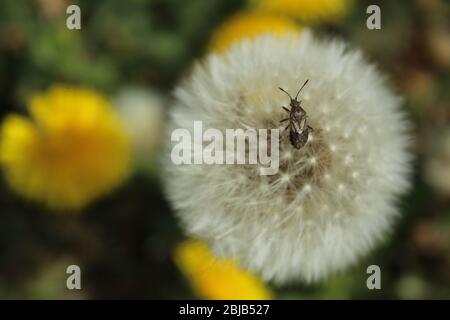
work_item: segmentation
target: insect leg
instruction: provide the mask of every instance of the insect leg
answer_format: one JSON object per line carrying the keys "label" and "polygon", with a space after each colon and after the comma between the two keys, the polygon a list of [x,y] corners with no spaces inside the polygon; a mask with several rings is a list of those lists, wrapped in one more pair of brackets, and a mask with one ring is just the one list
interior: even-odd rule
{"label": "insect leg", "polygon": [[292,111],[290,110],[284,106],[282,106],[283,109],[289,113]]}
{"label": "insect leg", "polygon": [[283,133],[291,126],[291,123],[289,123],[283,130],[280,134],[279,137],[279,141],[281,141]]}
{"label": "insect leg", "polygon": [[289,120],[289,118],[285,118],[285,119],[280,120],[280,124],[281,123],[285,121]]}

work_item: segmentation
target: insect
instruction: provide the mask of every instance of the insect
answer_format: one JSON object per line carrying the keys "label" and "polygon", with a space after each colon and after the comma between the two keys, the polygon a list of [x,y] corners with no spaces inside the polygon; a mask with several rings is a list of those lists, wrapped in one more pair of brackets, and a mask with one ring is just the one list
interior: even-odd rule
{"label": "insect", "polygon": [[297,99],[300,92],[308,82],[310,80],[306,80],[302,87],[298,91],[294,99],[293,99],[289,93],[280,87],[279,89],[288,95],[290,99],[290,105],[291,109],[289,109],[284,106],[281,107],[289,113],[289,117],[281,120],[280,123],[285,121],[289,121],[288,126],[284,130],[290,128],[289,136],[291,144],[294,148],[299,149],[303,147],[308,141],[309,135],[314,129],[307,124],[307,115],[305,110],[301,106],[301,99],[299,102]]}

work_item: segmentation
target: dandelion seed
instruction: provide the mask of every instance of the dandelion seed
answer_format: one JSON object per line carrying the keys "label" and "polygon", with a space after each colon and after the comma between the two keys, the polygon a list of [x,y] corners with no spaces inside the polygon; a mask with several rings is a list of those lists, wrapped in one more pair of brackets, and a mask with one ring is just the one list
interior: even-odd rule
{"label": "dandelion seed", "polygon": [[281,181],[284,183],[286,183],[290,181],[290,178],[288,174],[283,174],[281,177]]}

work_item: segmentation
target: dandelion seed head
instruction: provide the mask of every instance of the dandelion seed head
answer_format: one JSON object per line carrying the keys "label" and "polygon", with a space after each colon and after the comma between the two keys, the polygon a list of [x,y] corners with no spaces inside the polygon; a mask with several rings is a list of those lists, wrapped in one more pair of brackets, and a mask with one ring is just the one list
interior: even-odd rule
{"label": "dandelion seed head", "polygon": [[[188,232],[209,241],[212,246],[268,280],[281,283],[297,280],[310,282],[319,280],[354,263],[384,238],[397,216],[395,198],[409,187],[410,164],[408,125],[399,109],[400,101],[384,83],[383,78],[358,52],[350,50],[342,41],[317,38],[307,30],[300,35],[283,38],[263,36],[234,45],[224,55],[208,57],[203,65],[197,66],[190,77],[177,88],[171,123],[172,128],[184,127],[191,131],[193,121],[202,119],[204,127],[225,128],[239,128],[244,124],[249,127],[270,129],[279,127],[279,121],[287,115],[280,106],[289,104],[289,100],[277,87],[295,92],[307,78],[309,100],[301,102],[308,115],[308,124],[314,128],[314,137],[301,149],[293,148],[286,133],[280,139],[280,171],[272,176],[261,176],[246,165],[215,166],[199,165],[201,170],[186,169],[167,163],[165,177],[167,194],[184,226]],[[358,133],[358,127],[365,127],[370,138]],[[236,173],[247,176],[246,181],[238,179]],[[242,111],[248,109],[255,110],[251,115]],[[267,189],[258,188],[263,183],[267,185]],[[271,112],[263,112],[268,104]],[[273,78],[273,74],[280,74],[280,79]]]}

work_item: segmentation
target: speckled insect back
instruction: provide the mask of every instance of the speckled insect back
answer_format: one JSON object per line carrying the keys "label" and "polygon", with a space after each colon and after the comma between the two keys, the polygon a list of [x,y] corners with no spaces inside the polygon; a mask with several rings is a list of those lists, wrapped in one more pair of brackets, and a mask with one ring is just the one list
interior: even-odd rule
{"label": "speckled insect back", "polygon": [[297,100],[300,92],[309,80],[306,80],[302,87],[298,91],[294,99],[290,94],[282,88],[278,88],[289,96],[290,100],[290,104],[291,110],[283,106],[283,109],[289,113],[289,117],[281,120],[280,123],[285,121],[289,121],[289,123],[285,130],[290,128],[289,134],[289,138],[291,143],[294,148],[299,149],[303,147],[308,141],[309,135],[314,129],[307,124],[307,115],[305,110],[301,106],[301,101]]}
{"label": "speckled insect back", "polygon": [[279,123],[286,113],[281,107],[286,101],[286,95],[277,88],[294,93],[307,78],[311,80],[301,91],[302,107],[291,117],[297,137],[280,139],[279,173],[269,176],[259,176],[256,166],[240,165],[175,165],[168,159],[164,176],[167,194],[187,232],[209,242],[217,254],[234,258],[242,265],[258,273],[266,280],[283,283],[299,280],[309,282],[319,280],[354,263],[382,240],[390,229],[397,215],[396,197],[409,187],[410,162],[408,125],[399,109],[400,101],[384,83],[384,79],[373,65],[367,62],[359,51],[348,50],[343,42],[330,39],[320,40],[307,31],[300,36],[293,35],[282,39],[266,36],[240,42],[221,55],[210,55],[175,91],[176,100],[171,112],[171,128],[185,128],[191,132],[193,121],[202,120],[204,128],[252,128],[283,129],[285,125]]}

